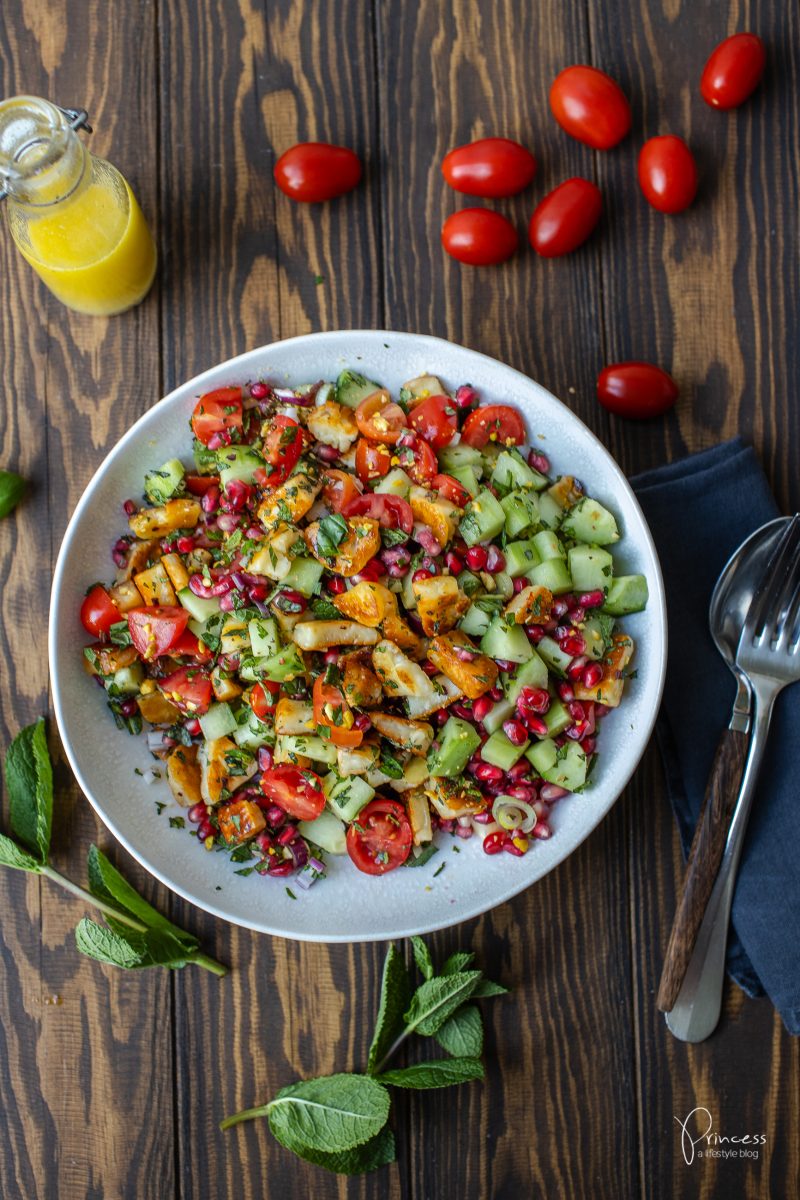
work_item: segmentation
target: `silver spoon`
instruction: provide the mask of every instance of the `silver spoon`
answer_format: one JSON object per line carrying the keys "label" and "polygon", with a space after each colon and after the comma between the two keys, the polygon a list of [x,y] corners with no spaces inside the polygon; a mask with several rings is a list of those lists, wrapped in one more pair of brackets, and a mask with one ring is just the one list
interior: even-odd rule
{"label": "silver spoon", "polygon": [[788,519],[781,516],[759,528],[735,551],[723,569],[712,594],[709,611],[709,625],[716,647],[736,679],[737,691],[730,722],[719,743],[707,785],[705,798],[689,854],[686,872],[667,948],[657,1000],[658,1007],[667,1014],[673,1009],[682,986],[724,853],[729,826],[741,782],[748,745],[751,704],[750,683],[735,662],[736,652],[753,595],[766,570],[772,552],[780,538]]}

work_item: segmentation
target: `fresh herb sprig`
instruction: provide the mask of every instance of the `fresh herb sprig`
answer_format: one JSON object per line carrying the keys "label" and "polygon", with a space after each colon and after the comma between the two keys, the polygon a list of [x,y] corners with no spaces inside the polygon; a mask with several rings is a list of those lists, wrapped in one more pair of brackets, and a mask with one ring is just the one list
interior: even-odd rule
{"label": "fresh herb sprig", "polygon": [[[412,937],[413,956],[424,981],[415,987],[400,951],[392,943],[385,960],[377,1021],[364,1073],[338,1073],[285,1086],[270,1102],[236,1113],[220,1122],[223,1130],[256,1117],[266,1116],[274,1138],[298,1156],[335,1173],[355,1175],[386,1165],[396,1158],[393,1132],[388,1127],[391,1103],[388,1087],[419,1089],[439,1088],[482,1078],[483,1023],[474,999],[504,994],[508,989],[484,978],[481,971],[472,968],[473,954],[463,951],[450,956],[437,974],[427,946],[420,937]],[[451,1057],[421,1062],[401,1068],[386,1069],[391,1058],[412,1033],[435,1039]]]}
{"label": "fresh herb sprig", "polygon": [[43,719],[23,729],[9,746],[5,760],[5,774],[9,803],[9,818],[13,837],[0,833],[0,864],[44,876],[99,910],[105,915],[107,926],[84,917],[75,932],[77,949],[98,961],[128,969],[158,966],[179,968],[192,963],[223,977],[228,968],[201,952],[197,938],[171,923],[142,898],[95,845],[89,848],[87,860],[89,891],[78,885],[55,869],[49,862],[53,801],[53,781]]}

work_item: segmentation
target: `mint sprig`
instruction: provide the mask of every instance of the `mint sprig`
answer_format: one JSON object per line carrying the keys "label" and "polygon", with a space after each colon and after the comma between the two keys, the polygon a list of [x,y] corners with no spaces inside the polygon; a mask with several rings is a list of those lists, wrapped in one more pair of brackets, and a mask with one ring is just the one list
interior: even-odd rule
{"label": "mint sprig", "polygon": [[227,968],[201,952],[197,938],[174,925],[140,896],[96,846],[91,846],[87,857],[88,891],[61,874],[49,863],[53,802],[53,780],[43,718],[38,721],[22,730],[9,746],[5,759],[5,775],[9,801],[9,820],[13,837],[0,833],[0,865],[43,875],[105,914],[107,927],[84,917],[76,929],[76,946],[81,952],[104,963],[130,969],[158,966],[177,968],[193,963],[221,976],[227,974]]}
{"label": "mint sprig", "polygon": [[[387,1124],[390,1113],[389,1087],[423,1090],[444,1087],[484,1078],[480,1055],[483,1043],[482,1016],[472,1000],[480,991],[486,996],[504,993],[506,989],[483,978],[481,971],[469,969],[475,955],[463,952],[450,956],[437,976],[427,945],[417,936],[411,939],[414,960],[424,981],[414,988],[401,952],[392,943],[385,959],[375,1034],[369,1047],[367,1073],[341,1073],[296,1083],[282,1089],[271,1102],[236,1113],[221,1122],[222,1129],[266,1115],[273,1136],[285,1147],[307,1161],[336,1173],[355,1176],[395,1161],[394,1138]],[[435,1038],[452,1057],[426,1061],[387,1071],[387,1063],[412,1033]]]}

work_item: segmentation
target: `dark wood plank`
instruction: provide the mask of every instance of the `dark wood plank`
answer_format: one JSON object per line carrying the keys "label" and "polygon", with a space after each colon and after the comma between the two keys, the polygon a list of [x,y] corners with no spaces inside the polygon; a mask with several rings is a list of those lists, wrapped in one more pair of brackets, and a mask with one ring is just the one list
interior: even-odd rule
{"label": "dark wood plank", "polygon": [[[294,205],[275,188],[271,175],[276,156],[297,140],[323,139],[351,145],[370,163],[377,155],[371,13],[367,0],[226,5],[165,0],[160,27],[164,240],[170,248],[163,270],[164,391],[216,361],[277,338],[327,327],[373,327],[381,323],[380,269],[376,254],[378,205],[368,187],[325,207]],[[183,904],[175,909],[235,971],[221,983],[185,973],[175,980],[181,1195],[207,1197],[211,1179],[217,1194],[262,1198],[268,1178],[270,1194],[334,1196],[398,1195],[397,1167],[382,1172],[380,1178],[349,1184],[299,1161],[275,1143],[264,1120],[221,1134],[216,1125],[223,1116],[271,1097],[283,1085],[315,1074],[363,1067],[378,992],[384,947],[332,947],[291,943],[228,927]]]}
{"label": "dark wood plank", "polygon": [[[0,1161],[0,1193],[74,1200],[89,1195],[142,1197],[173,1194],[172,1064],[168,977],[155,973],[133,976],[103,968],[76,954],[72,931],[85,908],[53,887],[5,870],[0,878],[3,912],[0,1012],[3,1046],[0,1086],[6,1138]],[[4,744],[28,721],[47,709],[46,625],[50,575],[65,523],[95,466],[158,391],[158,295],[130,314],[108,320],[75,316],[53,299],[18,256],[5,230],[2,239],[0,334],[5,366],[3,461],[31,480],[31,494],[15,517],[2,523],[4,590],[2,707]],[[131,45],[152,45],[156,14],[151,3],[69,6],[69,17],[37,4],[7,7],[0,31],[0,93],[27,91],[88,107],[96,130],[89,144],[96,154],[107,154],[128,176],[151,220],[156,220],[155,65],[150,55],[131,55]],[[58,769],[54,846],[55,864],[78,881],[84,878],[86,849],[92,840],[109,841],[63,765]],[[126,859],[125,868],[147,894],[155,893],[153,882]]]}
{"label": "dark wood plank", "polygon": [[[619,14],[602,5],[589,5],[593,63],[609,70],[632,96],[635,134],[611,154],[597,156],[598,180],[609,198],[607,227],[600,245],[608,361],[642,357],[665,365],[681,383],[682,399],[668,420],[639,426],[608,418],[603,437],[629,472],[740,433],[754,441],[782,503],[798,504],[796,410],[785,398],[794,388],[797,371],[798,220],[793,169],[800,136],[800,118],[789,48],[797,45],[797,11],[790,6],[753,5],[729,16],[713,6],[673,6],[648,0],[626,14],[626,38],[619,37]],[[798,1049],[766,1000],[751,1002],[729,983],[722,1026],[709,1042],[690,1048],[672,1039],[653,1003],[683,867],[667,802],[656,803],[661,782],[652,753],[634,781],[628,809],[637,1054],[640,1083],[640,1144],[642,1191],[646,1196],[791,1195],[798,1179]],[[635,156],[644,137],[668,131],[686,135],[697,155],[702,179],[697,203],[681,217],[664,218],[645,204],[635,181]],[[720,39],[741,28],[758,31],[769,45],[770,67],[765,84],[740,111],[719,114],[705,106],[696,89],[707,54]],[[768,1133],[758,1159],[683,1163],[675,1117],[685,1117],[697,1104],[709,1108],[718,1134]]]}
{"label": "dark wood plank", "polygon": [[[542,162],[536,184],[522,196],[496,206],[513,215],[524,241],[527,220],[538,198],[564,178],[591,170],[591,153],[563,136],[547,113],[547,88],[560,67],[589,55],[584,12],[576,6],[506,2],[491,7],[463,0],[449,4],[393,2],[379,7],[387,311],[396,326],[442,335],[495,355],[534,376],[585,415],[601,346],[598,261],[590,247],[566,260],[546,262],[525,250],[503,267],[485,270],[466,269],[445,258],[438,239],[446,214],[475,202],[447,191],[438,166],[448,148],[485,134],[508,135],[530,145]],[[476,949],[480,961],[514,987],[514,996],[491,1007],[486,1086],[409,1097],[403,1103],[408,1132],[408,1184],[411,1194],[510,1197],[532,1194],[629,1196],[638,1190],[628,918],[628,878],[619,853],[626,823],[619,807],[587,843],[555,872],[519,898],[472,925],[432,938],[438,955],[462,943]]]}

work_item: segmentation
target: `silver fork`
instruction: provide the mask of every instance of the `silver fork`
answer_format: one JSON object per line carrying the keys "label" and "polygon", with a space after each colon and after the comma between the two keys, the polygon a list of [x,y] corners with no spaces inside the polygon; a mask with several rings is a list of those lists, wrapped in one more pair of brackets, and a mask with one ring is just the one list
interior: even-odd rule
{"label": "silver fork", "polygon": [[800,514],[795,515],[785,529],[750,605],[737,650],[736,663],[751,683],[754,701],[754,721],[748,756],[736,805],[732,815],[725,851],[681,990],[671,1011],[666,1014],[667,1026],[681,1041],[700,1042],[711,1034],[719,1021],[731,906],[744,837],[766,745],[774,702],[780,690],[800,677]]}

